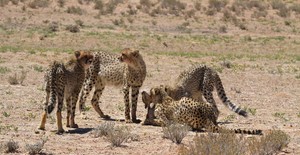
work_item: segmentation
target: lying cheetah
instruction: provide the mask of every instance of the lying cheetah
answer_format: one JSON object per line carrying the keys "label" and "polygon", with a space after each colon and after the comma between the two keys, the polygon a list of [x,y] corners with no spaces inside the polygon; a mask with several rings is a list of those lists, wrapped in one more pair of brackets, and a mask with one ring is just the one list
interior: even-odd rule
{"label": "lying cheetah", "polygon": [[93,61],[93,56],[90,52],[80,51],[75,51],[75,58],[71,60],[65,64],[54,61],[50,66],[45,75],[46,91],[46,98],[45,107],[41,122],[39,129],[45,130],[45,126],[46,120],[47,115],[51,113],[55,107],[56,99],[58,100],[57,111],[56,116],[57,114],[57,123],[58,129],[57,133],[63,133],[64,131],[62,126],[62,122],[61,109],[62,111],[64,96],[67,104],[67,127],[78,128],[78,125],[74,122],[76,103],[81,89],[85,78],[85,72]]}
{"label": "lying cheetah", "polygon": [[[171,122],[175,122],[188,125],[195,130],[202,130],[203,129],[214,132],[219,132],[227,129],[222,128],[217,125],[217,119],[216,114],[217,110],[215,106],[205,102],[199,102],[190,98],[184,97],[177,101],[173,100],[166,92],[163,86],[150,89],[150,94],[144,91],[142,93],[142,99],[144,103],[146,108],[148,108],[148,112],[146,119],[144,124],[149,124],[154,125],[165,126],[171,123]],[[263,132],[260,130],[247,130],[235,129],[233,130],[235,133],[256,134],[260,134]],[[154,112],[155,112],[157,119],[154,119]],[[151,112],[152,110],[152,114],[148,113]]]}
{"label": "lying cheetah", "polygon": [[[83,91],[81,95],[79,104],[80,109],[80,113],[82,113],[84,106],[85,101],[93,87],[95,86],[95,90],[92,99],[91,103],[93,107],[100,116],[101,117],[107,119],[110,117],[103,113],[99,106],[99,99],[106,85],[112,85],[124,88],[123,89],[125,106],[125,120],[127,123],[132,122],[139,122],[136,117],[137,103],[138,96],[139,90],[142,85],[146,75],[146,66],[144,61],[138,50],[134,50],[127,48],[122,51],[122,55],[120,56],[104,52],[99,52],[95,53],[95,60],[91,66],[87,77],[85,81]],[[131,87],[131,120],[130,118],[129,92]]]}
{"label": "lying cheetah", "polygon": [[[170,86],[166,85],[165,87],[166,91],[170,97],[171,97],[175,100],[179,100],[183,97],[190,97],[200,102],[203,102],[202,94],[203,95],[207,102],[208,102],[214,106],[216,106],[215,100],[214,100],[212,92],[214,90],[214,86],[216,88],[219,98],[222,100],[223,104],[229,108],[236,113],[245,117],[247,117],[247,112],[243,110],[231,102],[227,97],[225,92],[220,78],[216,71],[211,68],[210,68],[205,65],[195,65],[183,71],[177,78],[174,86]],[[219,111],[216,112],[216,117],[218,117],[219,113]]]}

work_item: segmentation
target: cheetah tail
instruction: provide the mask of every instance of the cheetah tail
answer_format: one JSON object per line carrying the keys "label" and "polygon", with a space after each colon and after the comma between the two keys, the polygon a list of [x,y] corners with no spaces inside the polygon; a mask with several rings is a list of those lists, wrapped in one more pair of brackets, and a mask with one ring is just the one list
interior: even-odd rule
{"label": "cheetah tail", "polygon": [[233,129],[235,133],[245,134],[256,135],[262,135],[262,133],[263,135],[262,130],[254,129],[256,130],[251,130],[237,129]]}
{"label": "cheetah tail", "polygon": [[51,67],[50,73],[51,73],[48,79],[49,80],[50,90],[50,101],[48,105],[46,110],[49,115],[54,109],[56,104],[57,94],[57,90],[56,85],[57,85],[56,81],[57,71],[59,67],[59,63],[55,61]]}
{"label": "cheetah tail", "polygon": [[242,117],[247,117],[248,115],[246,111],[241,109],[241,108],[230,101],[227,97],[224,89],[220,78],[218,74],[215,74],[215,86],[217,90],[217,93],[219,97],[222,101],[223,104],[228,107],[233,111],[238,114],[244,116]]}

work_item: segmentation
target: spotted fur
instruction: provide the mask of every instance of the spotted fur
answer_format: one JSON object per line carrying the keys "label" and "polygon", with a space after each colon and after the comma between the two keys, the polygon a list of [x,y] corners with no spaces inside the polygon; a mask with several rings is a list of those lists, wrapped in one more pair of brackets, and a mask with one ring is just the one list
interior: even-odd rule
{"label": "spotted fur", "polygon": [[[84,106],[85,101],[93,87],[95,87],[94,94],[92,98],[91,103],[96,112],[103,118],[107,119],[111,116],[105,115],[99,106],[99,99],[106,85],[122,87],[123,89],[125,108],[125,122],[138,122],[136,117],[137,103],[138,98],[139,90],[143,83],[145,79],[146,75],[146,66],[144,61],[138,50],[134,50],[129,48],[127,48],[121,51],[121,56],[105,52],[95,52],[95,60],[91,66],[88,75],[85,80],[82,94],[81,95],[79,105],[81,114],[83,112]],[[129,93],[131,89],[131,109],[130,111],[129,97]],[[129,116],[131,111],[131,117]]]}
{"label": "spotted fur", "polygon": [[[208,131],[215,132],[219,132],[227,129],[218,126],[217,122],[216,107],[206,102],[201,101],[201,102],[194,100],[190,98],[184,97],[177,101],[171,98],[165,91],[164,87],[155,87],[150,90],[150,94],[144,91],[142,93],[142,98],[146,108],[148,108],[148,112],[151,111],[154,113],[157,118],[155,119],[153,114],[148,113],[144,124],[150,124],[154,125],[165,126],[171,123],[171,122],[175,122],[188,125],[195,130],[202,130],[204,129]],[[260,130],[249,130],[233,129],[234,133],[255,134],[259,135],[263,132]]]}
{"label": "spotted fur", "polygon": [[63,103],[64,98],[66,99],[67,109],[67,127],[77,128],[79,126],[75,122],[74,117],[75,119],[75,112],[76,104],[83,82],[85,78],[85,69],[86,71],[93,60],[93,56],[90,52],[82,51],[75,51],[75,58],[72,59],[65,64],[56,61],[51,64],[45,75],[46,93],[46,98],[44,112],[42,116],[42,120],[39,129],[44,130],[47,116],[49,114],[53,111],[57,102],[58,102],[57,109],[57,119],[58,133],[63,133],[64,131],[62,124],[62,118],[61,114]]}
{"label": "spotted fur", "polygon": [[[190,97],[198,101],[203,102],[202,96],[211,104],[216,107],[216,103],[213,97],[212,93],[215,87],[219,97],[224,105],[236,113],[245,117],[247,117],[247,112],[243,110],[239,107],[230,101],[226,95],[223,85],[219,76],[217,72],[213,69],[204,65],[195,65],[185,70],[180,74],[176,80],[174,85],[170,86],[166,85],[165,88],[168,94],[175,100],[179,100],[183,97]],[[220,111],[216,111],[216,116],[218,117]]]}

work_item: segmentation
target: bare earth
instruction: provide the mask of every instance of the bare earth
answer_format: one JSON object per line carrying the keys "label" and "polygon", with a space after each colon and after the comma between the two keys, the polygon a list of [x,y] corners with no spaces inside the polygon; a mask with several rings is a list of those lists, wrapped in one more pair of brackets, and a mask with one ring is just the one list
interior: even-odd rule
{"label": "bare earth", "polygon": [[[219,122],[230,121],[220,125],[228,128],[261,129],[265,132],[272,129],[278,129],[287,133],[291,138],[289,145],[279,154],[300,154],[300,22],[296,20],[300,15],[293,14],[287,19],[280,18],[271,10],[265,20],[253,19],[246,13],[244,18],[247,22],[248,30],[241,30],[233,25],[220,20],[222,13],[213,16],[199,15],[200,21],[188,20],[191,24],[187,27],[192,32],[183,32],[176,27],[185,21],[183,17],[171,16],[167,18],[163,16],[152,17],[143,13],[133,14],[134,22],[130,23],[124,18],[126,27],[112,24],[112,20],[123,17],[120,12],[127,9],[128,2],[134,6],[140,1],[129,1],[117,7],[114,15],[103,16],[96,18],[97,11],[93,9],[93,5],[80,5],[74,0],[70,0],[62,9],[55,4],[50,4],[49,8],[35,9],[27,8],[25,12],[21,10],[23,2],[16,6],[10,3],[4,7],[0,7],[0,143],[13,139],[19,143],[21,147],[18,154],[26,154],[25,144],[31,144],[46,136],[48,139],[42,152],[48,154],[177,154],[181,144],[187,146],[193,141],[193,137],[200,133],[190,132],[180,145],[174,144],[170,140],[162,138],[162,131],[161,127],[145,126],[138,124],[127,124],[121,121],[115,121],[116,125],[127,126],[131,129],[131,133],[138,135],[137,141],[130,140],[123,143],[121,147],[113,147],[103,137],[94,138],[90,131],[105,121],[100,118],[92,108],[86,112],[87,119],[81,119],[77,111],[76,118],[79,129],[63,128],[69,132],[62,135],[56,135],[54,131],[57,127],[55,121],[55,111],[46,122],[46,131],[37,130],[40,122],[45,96],[43,89],[43,72],[52,60],[64,60],[72,55],[74,50],[83,49],[103,50],[109,52],[118,52],[123,48],[130,47],[138,49],[143,56],[147,66],[147,76],[141,91],[148,91],[153,86],[164,84],[170,84],[182,70],[193,64],[203,63],[213,67],[218,71],[229,99],[242,107],[246,107],[256,111],[247,118],[238,116],[223,106],[220,100],[216,99],[220,113]],[[101,109],[107,114],[116,119],[124,119],[124,106],[121,88],[107,87],[101,99]],[[83,21],[85,26],[81,27],[78,33],[70,33],[64,27],[79,19]],[[27,73],[23,84],[11,85],[8,79],[16,74],[20,76],[23,70]],[[69,14],[65,12],[66,8],[73,5],[80,6],[87,11],[82,15]],[[147,113],[139,95],[137,117],[143,121]],[[50,33],[44,31],[51,21],[59,22],[59,31]],[[227,33],[220,33],[218,28],[223,25],[228,25]],[[287,20],[291,21],[295,31],[290,27],[283,24]],[[223,66],[224,62],[231,64],[230,68]],[[63,111],[63,123],[66,123],[65,119],[66,111]],[[86,105],[90,107],[90,97]],[[156,25],[151,24],[155,19]],[[281,29],[275,31],[275,27]]]}

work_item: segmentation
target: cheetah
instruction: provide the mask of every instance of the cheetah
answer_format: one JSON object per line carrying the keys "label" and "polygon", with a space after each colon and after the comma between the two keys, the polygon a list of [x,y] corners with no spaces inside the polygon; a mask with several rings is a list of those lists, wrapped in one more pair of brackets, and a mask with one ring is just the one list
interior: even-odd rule
{"label": "cheetah", "polygon": [[[203,129],[213,132],[217,132],[226,131],[226,129],[218,126],[217,123],[217,119],[216,114],[217,110],[215,106],[213,106],[209,103],[205,102],[200,102],[190,98],[184,97],[177,101],[176,101],[168,95],[163,86],[159,86],[161,87],[156,87],[151,89],[149,94],[143,90],[142,95],[142,99],[144,103],[146,108],[148,108],[148,113],[145,122],[149,124],[161,126],[165,126],[173,122],[179,123],[181,124],[185,124],[189,126],[194,130],[199,131],[203,131]],[[262,130],[249,130],[233,129],[234,133],[253,134],[258,135],[262,134]],[[150,114],[149,115],[149,111],[155,112],[157,118],[155,120],[154,115]]]}
{"label": "cheetah", "polygon": [[[79,103],[80,111],[83,115],[84,104],[89,94],[93,87],[95,87],[94,94],[92,98],[91,103],[96,112],[100,115],[101,118],[108,119],[111,117],[107,115],[105,115],[99,106],[99,99],[106,85],[121,87],[123,88],[124,99],[125,107],[125,123],[138,123],[141,121],[136,119],[137,102],[138,98],[139,90],[143,83],[145,79],[146,75],[146,65],[141,55],[138,50],[134,50],[129,48],[126,48],[121,51],[121,56],[104,52],[99,52],[95,53],[95,60],[90,67],[89,72],[85,80]],[[130,115],[129,93],[131,88],[131,118]]]}
{"label": "cheetah", "polygon": [[85,51],[75,51],[75,57],[70,60],[65,64],[54,61],[50,66],[46,72],[45,76],[46,92],[46,98],[44,111],[39,129],[45,130],[45,126],[47,115],[51,113],[54,109],[56,104],[56,100],[58,100],[57,111],[56,116],[57,114],[57,125],[58,129],[56,132],[60,134],[64,132],[62,125],[62,118],[61,113],[63,105],[64,98],[66,99],[67,109],[67,127],[78,128],[78,126],[75,122],[74,117],[75,119],[75,113],[76,103],[85,78],[85,72],[93,61],[93,57],[92,53]]}
{"label": "cheetah", "polygon": [[[212,91],[216,88],[219,97],[224,105],[236,113],[242,116],[246,117],[248,116],[247,112],[243,110],[239,107],[231,102],[226,95],[220,78],[217,72],[213,69],[202,64],[198,64],[188,68],[182,72],[180,74],[175,81],[175,84],[172,86],[166,85],[165,87],[167,94],[175,100],[179,100],[183,97],[189,97],[200,102],[204,102],[202,96],[206,99],[206,101],[215,106],[217,105],[213,97]],[[217,110],[215,114],[218,118],[219,111]]]}

